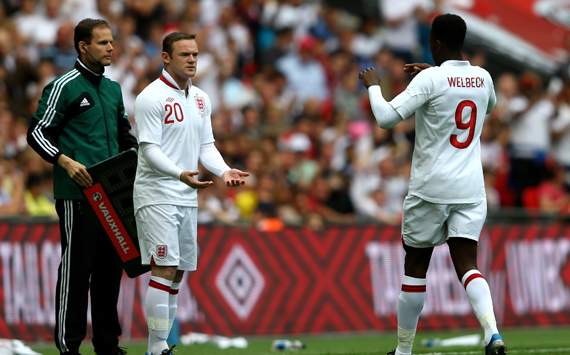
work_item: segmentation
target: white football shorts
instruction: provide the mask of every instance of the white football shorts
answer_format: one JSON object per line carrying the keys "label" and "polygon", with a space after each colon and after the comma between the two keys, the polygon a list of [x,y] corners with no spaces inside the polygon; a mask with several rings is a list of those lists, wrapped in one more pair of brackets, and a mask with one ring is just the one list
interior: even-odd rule
{"label": "white football shorts", "polygon": [[197,208],[172,205],[161,204],[157,205],[150,205],[140,208],[135,214],[142,264],[149,265],[151,261],[160,266],[176,266],[178,270],[192,271],[196,270],[198,249],[197,240]]}
{"label": "white football shorts", "polygon": [[426,201],[416,196],[410,195],[406,195],[404,202],[404,209],[402,227],[402,235],[405,245],[413,247],[422,248],[436,246],[445,243],[449,238],[458,237],[466,238],[478,241],[486,218],[487,208],[486,200],[484,198],[481,202],[466,204],[437,204]]}

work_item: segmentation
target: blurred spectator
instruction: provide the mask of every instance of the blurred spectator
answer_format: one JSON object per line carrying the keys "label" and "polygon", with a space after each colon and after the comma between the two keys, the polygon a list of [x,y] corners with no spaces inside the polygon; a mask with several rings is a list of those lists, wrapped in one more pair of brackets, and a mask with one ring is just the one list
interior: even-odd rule
{"label": "blurred spectator", "polygon": [[[560,62],[558,70],[558,78],[554,77],[555,81],[560,81],[564,80],[565,81],[570,80],[570,32],[566,32],[563,37],[563,42],[562,47],[564,51],[559,61]],[[558,84],[553,85],[560,85],[560,83],[556,83]]]}
{"label": "blurred spectator", "polygon": [[357,172],[370,170],[391,153],[395,143],[393,140],[392,132],[375,125],[371,128],[367,125],[361,128],[362,132],[353,134],[358,134],[355,146],[355,155],[357,156],[356,165]]}
{"label": "blurred spectator", "polygon": [[6,109],[0,109],[0,158],[7,158],[10,154],[9,149],[7,150],[7,146],[9,143],[10,138],[11,126],[13,122],[13,116],[11,112]]}
{"label": "blurred spectator", "polygon": [[281,58],[287,55],[292,50],[293,36],[293,32],[292,28],[288,27],[284,27],[279,29],[275,33],[275,38],[274,42],[265,49],[261,58],[261,63],[265,65],[270,65],[275,63]]}
{"label": "blurred spectator", "polygon": [[215,24],[213,24],[209,31],[208,40],[210,47],[222,58],[227,56],[231,52],[238,56],[239,62],[243,63],[251,59],[253,55],[253,44],[248,30],[241,19],[237,17],[233,6],[227,5],[221,7],[221,11]]}
{"label": "blurred spectator", "polygon": [[349,197],[346,193],[344,187],[348,184],[336,174],[329,177],[322,175],[316,177],[313,181],[307,192],[306,197],[303,201],[303,208],[309,215],[313,214],[320,217],[323,223],[344,224],[354,224],[356,220],[353,207]]}
{"label": "blurred spectator", "polygon": [[242,123],[241,126],[243,131],[247,136],[249,138],[253,140],[259,140],[262,136],[262,130],[260,114],[259,110],[255,106],[251,105],[246,105],[241,111],[241,119]]}
{"label": "blurred spectator", "polygon": [[279,210],[277,198],[277,190],[280,186],[282,188],[271,174],[263,174],[258,178],[257,193],[258,198],[257,203],[257,207],[254,214],[254,225],[260,230],[268,232],[274,232],[280,230],[283,226],[283,222],[279,215]]}
{"label": "blurred spectator", "polygon": [[24,194],[25,208],[25,213],[30,216],[45,217],[50,217],[57,218],[57,214],[54,200],[49,198],[52,189],[51,182],[51,175],[33,173],[28,175],[26,182],[26,189]]}
{"label": "blurred spectator", "polygon": [[556,110],[556,117],[553,122],[553,136],[555,144],[554,149],[554,154],[559,165],[565,169],[565,184],[567,191],[570,191],[570,81],[566,81],[564,86],[559,95]]}
{"label": "blurred spectator", "polygon": [[19,22],[19,31],[30,44],[42,48],[54,44],[57,34],[58,29],[62,23],[63,19],[61,12],[61,4],[62,0],[45,0],[39,3],[44,6],[37,8],[38,3],[34,0],[24,0],[24,6],[22,6],[22,16]]}
{"label": "blurred spectator", "polygon": [[11,161],[4,160],[0,158],[0,216],[15,216],[24,213],[24,190],[23,175],[15,168],[15,161],[11,160]]}
{"label": "blurred spectator", "polygon": [[299,38],[307,33],[309,28],[317,21],[317,16],[320,8],[316,2],[309,2],[301,0],[284,0],[280,1],[270,0],[264,3],[262,18],[264,23],[276,29],[280,29],[286,27],[293,28],[295,32],[295,37]]}
{"label": "blurred spectator", "polygon": [[512,103],[519,95],[519,88],[517,78],[514,73],[506,72],[498,76],[495,87],[497,99],[497,104],[491,115],[492,118],[497,118],[502,121],[505,121],[509,119],[512,111],[516,111],[517,109],[516,105],[521,105],[516,103],[515,103],[513,108]]}
{"label": "blurred spectator", "polygon": [[359,31],[356,32],[351,44],[351,50],[354,55],[362,60],[367,60],[373,57],[382,47],[384,42],[384,38],[380,31],[380,27],[376,18],[372,17],[365,17],[361,22]]}
{"label": "blurred spectator", "polygon": [[203,189],[200,194],[198,194],[200,209],[198,213],[198,223],[202,224],[219,223],[229,225],[237,223],[240,216],[239,211],[232,200],[225,196],[223,182],[219,179],[213,179],[212,176],[203,176],[201,180],[210,180],[214,181],[214,185],[206,189]]}
{"label": "blurred spectator", "polygon": [[3,154],[5,158],[13,159],[17,157],[28,148],[26,139],[27,131],[27,120],[22,118],[18,118],[10,121],[10,127],[6,126],[6,130],[7,136],[5,140],[0,138],[0,142],[4,141],[3,142]]}
{"label": "blurred spectator", "polygon": [[333,100],[334,102],[334,106],[336,110],[345,112],[350,120],[354,120],[356,121],[368,119],[363,103],[362,89],[360,84],[358,81],[358,66],[355,64],[345,68],[347,69],[342,77],[340,77],[340,81],[334,90]]}
{"label": "blurred spectator", "polygon": [[319,141],[321,148],[321,154],[319,158],[320,162],[319,164],[321,169],[325,171],[341,172],[347,174],[349,169],[349,154],[348,150],[351,145],[351,140],[347,131],[348,120],[344,111],[336,111],[333,122],[322,130],[319,137]]}
{"label": "blurred spectator", "polygon": [[258,202],[258,197],[256,192],[254,189],[255,186],[250,187],[252,188],[243,189],[238,192],[235,197],[235,205],[239,212],[240,219],[243,221],[248,222],[252,221],[257,208]]}
{"label": "blurred spectator", "polygon": [[40,58],[49,58],[55,66],[56,72],[59,75],[74,65],[77,55],[74,46],[74,23],[69,21],[64,21],[59,27],[57,31],[55,43],[40,50]]}
{"label": "blurred spectator", "polygon": [[239,79],[236,75],[237,71],[235,66],[238,60],[235,57],[236,53],[230,52],[220,65],[220,73],[218,80],[222,83],[219,85],[220,89],[221,101],[223,102],[225,107],[231,110],[239,110],[254,103],[256,96],[254,91],[246,82]]}
{"label": "blurred spectator", "polygon": [[211,50],[208,39],[208,30],[205,30],[204,32],[197,36],[197,42],[200,49],[200,60],[195,78],[193,79],[210,97],[214,109],[222,109],[219,85],[219,78],[222,59]]}
{"label": "blurred spectator", "polygon": [[517,195],[517,204],[522,206],[522,195],[525,188],[538,185],[544,177],[545,171],[545,163],[551,147],[551,120],[554,113],[554,106],[552,102],[544,97],[541,78],[530,72],[522,75],[519,82],[519,88],[521,95],[513,99],[509,106],[509,114],[511,121],[510,155],[511,175],[510,182]]}
{"label": "blurred spectator", "polygon": [[26,111],[26,115],[30,112],[35,112],[37,108],[37,104],[41,93],[43,88],[51,81],[56,78],[56,71],[55,66],[53,62],[50,58],[42,58],[37,65],[36,77],[37,81],[35,82],[30,82],[26,87],[26,92],[29,99],[28,108]]}
{"label": "blurred spectator", "polygon": [[415,15],[418,8],[427,8],[429,2],[424,0],[412,0],[384,1],[380,0],[381,12],[386,25],[385,36],[386,45],[400,56],[407,62],[413,62],[414,54],[418,45],[418,24]]}
{"label": "blurred spectator", "polygon": [[283,167],[287,173],[287,179],[290,183],[298,186],[302,188],[307,188],[319,172],[319,167],[313,156],[315,147],[309,135],[310,133],[305,128],[311,126],[311,122],[306,118],[300,120],[295,129],[282,135],[279,141],[279,147],[283,160],[281,161],[288,165]]}
{"label": "blurred spectator", "polygon": [[484,169],[484,181],[486,193],[487,209],[491,211],[497,211],[500,207],[500,202],[501,202],[499,193],[496,188],[496,177],[494,171],[489,171]]}
{"label": "blurred spectator", "polygon": [[386,197],[385,206],[390,213],[401,214],[402,210],[402,201],[407,193],[408,185],[408,178],[410,171],[410,164],[407,162],[403,164],[397,164],[393,156],[391,155],[382,160],[379,165],[379,173],[383,180],[383,188]]}
{"label": "blurred spectator", "polygon": [[61,13],[63,17],[71,21],[73,26],[82,19],[87,18],[101,18],[102,16],[98,10],[98,2],[104,2],[106,1],[90,0],[62,0]]}
{"label": "blurred spectator", "polygon": [[4,104],[8,103],[13,114],[19,115],[25,113],[28,102],[26,93],[26,89],[30,82],[34,80],[34,68],[23,46],[20,41],[16,28],[8,23],[4,26],[0,26],[0,103]]}
{"label": "blurred spectator", "polygon": [[[115,35],[113,64],[104,74],[121,84],[125,107],[132,121],[134,99],[141,90],[159,75],[161,67],[160,53],[162,36],[174,29],[196,33],[200,52],[200,62],[194,82],[208,93],[214,106],[212,122],[216,135],[216,144],[230,164],[244,167],[253,174],[245,190],[227,192],[213,187],[200,193],[203,223],[248,223],[266,231],[280,229],[283,223],[321,228],[327,223],[367,219],[392,224],[399,224],[403,194],[402,184],[408,177],[409,162],[413,151],[414,119],[409,120],[392,130],[382,130],[372,121],[366,90],[358,84],[357,73],[360,66],[375,65],[382,78],[382,92],[391,99],[409,84],[410,77],[402,71],[405,61],[431,61],[428,45],[429,25],[434,5],[440,11],[449,11],[449,6],[470,7],[473,0],[430,1],[426,0],[376,1],[381,13],[368,13],[358,16],[319,0],[191,0],[185,1],[143,0],[21,0],[10,2],[0,27],[0,167],[3,172],[0,202],[5,213],[25,214],[23,182],[30,181],[37,197],[44,199],[39,186],[51,183],[37,178],[52,171],[22,145],[23,130],[46,84],[75,59],[71,29],[77,18],[102,16],[111,22]],[[570,84],[564,80],[568,71],[570,35],[565,37],[566,52],[560,62],[560,71],[552,78],[541,78],[528,73],[495,72],[498,105],[486,120],[481,139],[481,151],[489,210],[518,204],[551,211],[559,192],[558,182],[547,169],[551,157],[566,171],[566,187],[570,188]],[[488,65],[487,54],[478,48],[471,48],[468,56],[473,65]],[[542,86],[542,79],[549,79],[552,84],[548,91]]]}
{"label": "blurred spectator", "polygon": [[161,22],[166,11],[165,7],[161,0],[147,0],[143,1],[135,0],[124,0],[125,12],[134,17],[136,24],[136,32],[139,37],[143,39],[148,39],[152,37],[151,32],[153,31],[157,32],[157,24]]}
{"label": "blurred spectator", "polygon": [[381,159],[376,164],[376,168],[371,167],[363,167],[356,171],[351,186],[350,194],[356,209],[362,216],[375,221],[387,224],[396,224],[400,222],[402,210],[402,202],[407,191],[407,187],[409,172],[409,163],[397,169],[391,150],[387,149]]}
{"label": "blurred spectator", "polygon": [[197,17],[193,19],[200,21],[203,26],[207,27],[216,24],[220,15],[223,6],[227,5],[231,1],[225,0],[192,0],[188,2],[188,7],[192,7],[200,11],[194,15]]}
{"label": "blurred spectator", "polygon": [[570,197],[564,186],[564,181],[565,175],[564,169],[556,165],[549,166],[547,173],[547,178],[537,186],[536,192],[539,206],[541,212],[553,214],[561,214],[563,213],[567,215],[570,211],[568,208],[570,201]]}
{"label": "blurred spectator", "polygon": [[482,131],[480,140],[481,146],[481,154],[482,166],[490,171],[495,171],[498,167],[501,161],[500,159],[502,152],[502,147],[496,135],[497,133],[494,128],[495,124],[492,120],[488,120],[485,124]]}
{"label": "blurred spectator", "polygon": [[298,53],[292,53],[278,60],[277,64],[277,68],[285,74],[291,91],[295,93],[297,99],[302,103],[311,98],[315,98],[322,102],[329,97],[329,93],[326,83],[326,78],[324,69],[321,63],[316,59],[315,54],[318,43],[313,37],[307,36],[302,38],[298,44]]}
{"label": "blurred spectator", "polygon": [[[142,54],[143,50],[142,43],[134,34],[129,35],[126,31],[122,40],[120,39],[114,42],[114,49],[112,54],[113,58],[113,64],[106,69],[105,76],[120,83],[126,112],[130,116],[134,114],[134,102],[136,98],[136,94],[140,91],[136,89],[138,84],[144,79],[146,67],[150,61]],[[127,24],[130,21],[126,19]]]}

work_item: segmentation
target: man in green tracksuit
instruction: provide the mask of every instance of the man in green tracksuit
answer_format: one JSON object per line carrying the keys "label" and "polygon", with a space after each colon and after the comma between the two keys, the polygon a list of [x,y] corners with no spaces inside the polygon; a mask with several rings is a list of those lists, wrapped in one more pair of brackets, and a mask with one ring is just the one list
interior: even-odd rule
{"label": "man in green tracksuit", "polygon": [[62,257],[59,267],[56,295],[55,342],[61,354],[78,354],[80,344],[86,334],[88,298],[90,293],[94,348],[97,354],[112,355],[126,353],[117,344],[121,332],[117,311],[117,302],[122,272],[120,261],[108,239],[83,195],[79,186],[90,186],[93,182],[86,168],[131,147],[137,147],[136,139],[129,133],[130,125],[126,116],[119,84],[103,77],[104,67],[110,64],[113,47],[113,37],[109,25],[104,20],[84,19],[75,27],[74,41],[79,57],[74,68],[45,86],[37,109],[28,131],[28,144],[46,160],[54,165],[54,193],[60,222]]}

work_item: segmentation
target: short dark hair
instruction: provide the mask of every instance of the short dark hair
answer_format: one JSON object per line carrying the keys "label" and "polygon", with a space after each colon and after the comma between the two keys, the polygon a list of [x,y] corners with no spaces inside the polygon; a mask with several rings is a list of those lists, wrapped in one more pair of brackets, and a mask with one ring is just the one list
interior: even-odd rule
{"label": "short dark hair", "polygon": [[97,27],[104,27],[111,28],[107,21],[100,19],[95,19],[87,18],[82,20],[78,23],[74,29],[74,45],[76,50],[79,55],[80,53],[79,46],[79,42],[83,41],[89,44],[92,38],[93,29]]}
{"label": "short dark hair", "polygon": [[434,39],[441,41],[449,50],[462,50],[466,33],[466,23],[460,16],[453,14],[444,14],[436,17],[432,22],[431,33]]}
{"label": "short dark hair", "polygon": [[181,40],[195,40],[197,35],[183,32],[173,32],[165,36],[162,43],[162,52],[165,52],[172,56],[173,43],[174,43]]}

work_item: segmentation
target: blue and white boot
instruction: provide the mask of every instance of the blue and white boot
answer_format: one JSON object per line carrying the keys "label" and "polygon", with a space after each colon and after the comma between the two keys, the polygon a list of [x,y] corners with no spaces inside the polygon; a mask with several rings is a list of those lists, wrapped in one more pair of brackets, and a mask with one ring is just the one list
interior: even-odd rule
{"label": "blue and white boot", "polygon": [[485,355],[503,355],[507,354],[505,344],[501,335],[497,333],[498,334],[493,334],[488,344],[486,345],[485,350]]}

